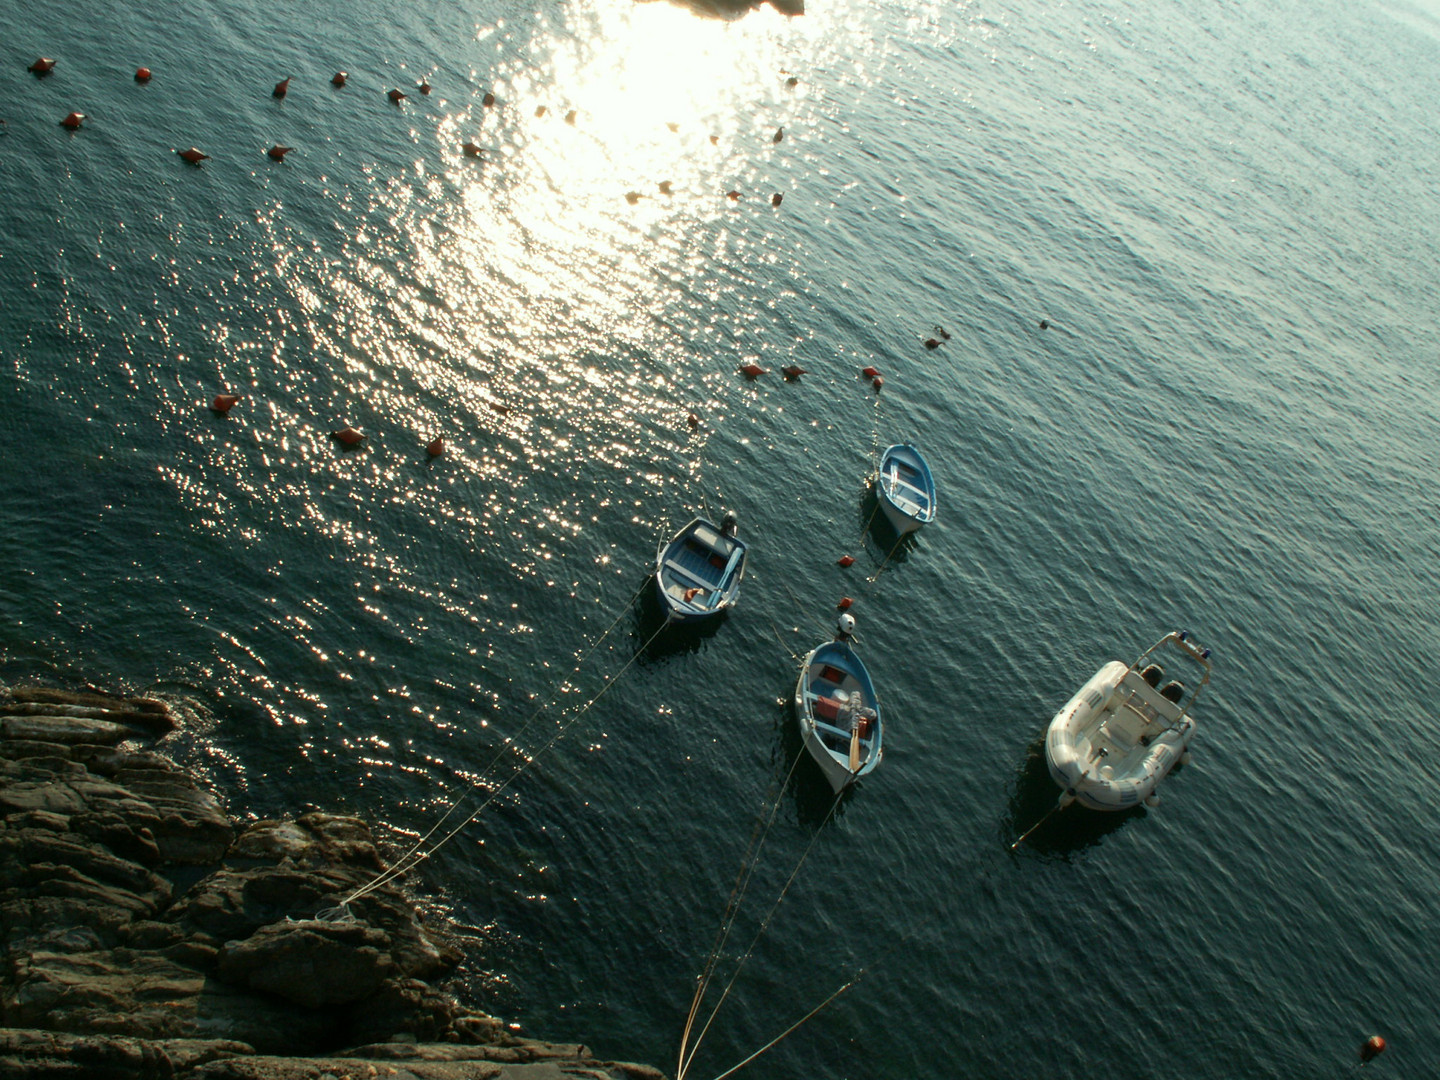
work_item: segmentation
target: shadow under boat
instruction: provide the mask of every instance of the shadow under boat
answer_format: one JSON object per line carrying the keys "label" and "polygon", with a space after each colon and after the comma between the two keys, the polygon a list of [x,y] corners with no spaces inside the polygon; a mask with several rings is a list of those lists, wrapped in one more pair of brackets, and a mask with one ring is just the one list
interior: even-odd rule
{"label": "shadow under boat", "polygon": [[[826,824],[827,820],[841,817],[854,793],[863,781],[858,780],[849,784],[837,795],[832,789],[822,769],[806,749],[800,731],[792,686],[777,707],[781,777],[789,773],[790,794],[794,798],[798,822],[807,827],[817,828]],[[790,772],[791,763],[799,759]]]}
{"label": "shadow under boat", "polygon": [[873,477],[866,485],[859,507],[859,519],[863,538],[876,545],[878,557],[889,562],[904,562],[918,543],[919,530],[901,535],[896,531],[882,511]]}
{"label": "shadow under boat", "polygon": [[657,595],[654,585],[654,571],[647,573],[646,587],[640,590],[640,596],[635,606],[635,632],[637,640],[637,656],[644,662],[659,662],[674,656],[699,651],[706,641],[714,636],[729,618],[729,609],[707,618],[685,622],[670,622],[668,611]]}
{"label": "shadow under boat", "polygon": [[1143,805],[1122,811],[1102,812],[1074,803],[1054,813],[1060,793],[1055,781],[1051,778],[1045,757],[1045,740],[1043,735],[1027,747],[1025,761],[1017,772],[1015,789],[1010,801],[1008,821],[1003,826],[1003,839],[1007,847],[1028,830],[1034,828],[1017,851],[1028,849],[1050,857],[1067,858],[1099,843],[1108,835],[1124,827],[1131,819],[1146,817],[1147,811]]}

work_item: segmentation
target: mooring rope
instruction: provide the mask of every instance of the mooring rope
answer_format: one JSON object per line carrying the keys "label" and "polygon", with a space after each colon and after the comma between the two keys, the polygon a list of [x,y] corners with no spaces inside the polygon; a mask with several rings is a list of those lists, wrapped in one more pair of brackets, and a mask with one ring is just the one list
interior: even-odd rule
{"label": "mooring rope", "polygon": [[[686,1056],[685,1051],[691,1024],[687,1025],[681,1048],[680,1063],[676,1080],[683,1080],[708,1032],[748,960],[766,931],[821,834],[833,815],[846,789],[842,788],[835,796],[823,820],[816,829],[744,953],[739,958],[728,982]],[[692,1005],[692,1021],[707,988],[709,982],[697,989],[697,1002]],[[796,762],[805,751],[803,745],[796,755]]]}
{"label": "mooring rope", "polygon": [[862,971],[833,992],[798,1020],[770,1041],[738,1063],[717,1076],[713,1080],[725,1080],[751,1062],[765,1053],[816,1015],[842,994],[855,985],[863,975]]}

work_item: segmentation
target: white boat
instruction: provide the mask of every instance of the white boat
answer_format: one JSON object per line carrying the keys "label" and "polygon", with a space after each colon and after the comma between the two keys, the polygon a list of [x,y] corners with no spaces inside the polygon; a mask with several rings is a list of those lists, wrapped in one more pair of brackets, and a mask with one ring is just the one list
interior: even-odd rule
{"label": "white boat", "polygon": [[930,468],[918,449],[908,443],[889,446],[882,454],[876,477],[877,497],[888,521],[896,532],[903,536],[934,520],[936,513],[936,488]]}
{"label": "white boat", "polygon": [[836,793],[875,768],[883,755],[880,707],[869,673],[849,641],[854,625],[854,618],[842,614],[837,639],[819,646],[804,657],[795,693],[797,719],[803,742]]}
{"label": "white boat", "polygon": [[[1052,719],[1045,738],[1045,755],[1051,776],[1062,790],[1060,806],[1076,801],[1092,809],[1110,811],[1127,809],[1141,804],[1156,805],[1155,788],[1177,763],[1188,757],[1187,748],[1196,728],[1190,709],[1210,678],[1210,650],[1195,647],[1184,632],[1171,632],[1132,664],[1114,660],[1104,665]],[[1200,675],[1192,690],[1177,680],[1167,680],[1160,661],[1173,656],[1186,662],[1186,667]]]}
{"label": "white boat", "polygon": [[738,537],[735,514],[726,512],[719,527],[704,518],[695,518],[658,549],[655,579],[657,593],[669,621],[676,623],[696,622],[719,615],[737,601],[748,548]]}

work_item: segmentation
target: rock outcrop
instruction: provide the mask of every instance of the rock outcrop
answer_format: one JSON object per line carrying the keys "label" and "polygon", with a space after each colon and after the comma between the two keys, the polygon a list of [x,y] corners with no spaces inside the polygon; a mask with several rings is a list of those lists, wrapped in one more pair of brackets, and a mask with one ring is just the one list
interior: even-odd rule
{"label": "rock outcrop", "polygon": [[593,1080],[660,1080],[662,1074],[645,1066],[597,1062],[584,1046],[557,1046],[518,1037],[496,1018],[468,1008],[430,984],[462,959],[454,945],[422,923],[413,904],[391,883],[340,905],[386,868],[367,826],[357,819],[318,813],[237,828],[214,796],[165,756],[120,745],[174,726],[164,702],[29,689],[0,692],[0,1024],[0,1077],[92,1077],[119,1080],[316,1080],[321,1077],[536,1080],[583,1077]]}

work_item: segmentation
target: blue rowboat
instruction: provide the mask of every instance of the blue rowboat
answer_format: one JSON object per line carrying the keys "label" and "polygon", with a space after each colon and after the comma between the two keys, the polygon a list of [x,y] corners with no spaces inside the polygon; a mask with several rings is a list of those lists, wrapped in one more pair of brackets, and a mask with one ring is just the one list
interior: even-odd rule
{"label": "blue rowboat", "polygon": [[842,631],[842,636],[811,651],[804,659],[795,691],[795,705],[801,738],[836,793],[874,769],[882,758],[882,729],[879,703],[870,677],[859,656]]}
{"label": "blue rowboat", "polygon": [[876,477],[877,496],[887,519],[896,532],[903,536],[934,520],[936,513],[936,493],[934,480],[930,468],[918,449],[908,443],[889,446],[882,454]]}
{"label": "blue rowboat", "polygon": [[718,616],[737,601],[747,555],[747,547],[736,535],[737,528],[735,516],[727,512],[719,527],[705,518],[695,518],[658,549],[655,582],[659,600],[671,623],[694,622]]}

